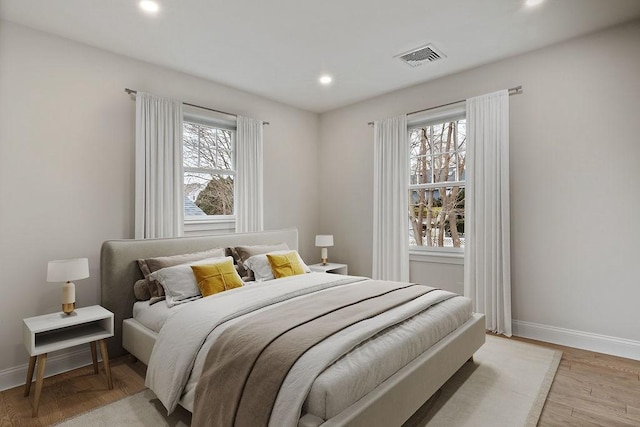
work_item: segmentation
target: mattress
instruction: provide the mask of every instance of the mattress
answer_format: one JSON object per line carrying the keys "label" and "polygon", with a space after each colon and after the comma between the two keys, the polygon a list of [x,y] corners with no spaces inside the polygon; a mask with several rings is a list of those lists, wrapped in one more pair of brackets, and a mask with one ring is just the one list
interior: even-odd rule
{"label": "mattress", "polygon": [[188,303],[183,304],[179,304],[170,308],[167,305],[164,301],[160,301],[154,304],[150,305],[149,301],[137,301],[133,307],[133,318],[141,324],[154,332],[158,333],[165,322],[171,315],[188,305]]}
{"label": "mattress", "polygon": [[[440,303],[431,309],[393,326],[375,335],[362,343],[330,366],[314,382],[303,406],[303,415],[310,414],[325,420],[334,416],[361,398],[397,371],[468,320],[472,316],[471,301],[465,297],[456,296]],[[206,340],[203,349],[197,357],[180,402],[188,410],[193,411],[196,385],[202,371],[208,348],[212,345],[217,336],[215,329]],[[348,335],[362,325],[356,325],[342,331],[318,345],[302,357],[312,360],[324,351],[325,346],[331,346],[344,335]],[[385,316],[401,316],[404,311],[410,312],[413,304],[418,304],[418,300],[389,311]],[[304,372],[297,371],[298,364],[294,367],[285,381],[294,384],[298,378],[304,378]],[[274,409],[274,414],[278,413],[278,407],[284,408],[289,404],[279,398]],[[165,321],[168,316],[161,308],[156,311],[158,318],[164,315]],[[378,316],[369,322],[385,322],[383,316]],[[242,322],[241,318],[227,323]]]}

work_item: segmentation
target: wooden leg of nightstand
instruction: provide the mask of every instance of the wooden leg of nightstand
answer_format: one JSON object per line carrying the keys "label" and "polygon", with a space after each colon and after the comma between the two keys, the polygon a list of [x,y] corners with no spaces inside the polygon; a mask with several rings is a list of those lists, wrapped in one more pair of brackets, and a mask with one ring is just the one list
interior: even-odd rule
{"label": "wooden leg of nightstand", "polygon": [[36,384],[34,400],[32,417],[37,417],[39,407],[45,369],[47,354],[45,353],[38,356]]}
{"label": "wooden leg of nightstand", "polygon": [[31,356],[29,362],[28,370],[27,375],[25,386],[25,390],[24,395],[25,397],[29,396],[33,378],[37,356]]}
{"label": "wooden leg of nightstand", "polygon": [[90,343],[91,353],[94,371],[94,374],[98,374],[99,372],[97,356],[96,343],[95,341]]}
{"label": "wooden leg of nightstand", "polygon": [[107,348],[106,344],[104,340],[99,340],[100,349],[103,362],[106,376],[107,380],[108,389],[113,389],[112,377],[111,376],[109,360]]}

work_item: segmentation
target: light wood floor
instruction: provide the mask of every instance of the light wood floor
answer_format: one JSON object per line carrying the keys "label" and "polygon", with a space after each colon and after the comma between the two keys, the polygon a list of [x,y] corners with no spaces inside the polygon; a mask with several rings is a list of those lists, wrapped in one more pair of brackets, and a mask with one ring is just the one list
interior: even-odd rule
{"label": "light wood floor", "polygon": [[[564,351],[563,357],[546,402],[538,426],[640,426],[640,361],[637,361],[519,338],[514,339]],[[0,427],[19,426],[46,426],[136,393],[144,389],[145,366],[140,363],[132,363],[127,356],[112,360],[111,370],[114,384],[114,390],[108,390],[103,375],[94,375],[91,366],[86,367],[45,379],[41,399],[39,418],[31,418],[33,394],[28,398],[23,397],[24,386],[0,392]]]}
{"label": "light wood floor", "polygon": [[24,397],[24,386],[17,387],[0,393],[0,427],[19,426],[31,426],[36,427],[52,425],[63,420],[115,401],[138,392],[144,389],[145,366],[141,363],[132,363],[127,355],[110,361],[113,384],[113,390],[108,390],[101,362],[99,375],[94,374],[92,365],[81,368],[44,379],[39,410],[39,417],[35,418],[31,417],[34,392],[33,386],[29,397]]}
{"label": "light wood floor", "polygon": [[633,360],[520,338],[515,339],[563,351],[563,356],[542,412],[538,426],[578,426],[582,427],[597,426],[640,426],[640,361]]}

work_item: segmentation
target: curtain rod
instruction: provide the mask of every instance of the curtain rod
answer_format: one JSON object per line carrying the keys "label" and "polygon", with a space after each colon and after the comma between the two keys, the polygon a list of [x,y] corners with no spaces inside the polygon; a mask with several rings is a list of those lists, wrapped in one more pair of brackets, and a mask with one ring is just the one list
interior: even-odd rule
{"label": "curtain rod", "polygon": [[[207,107],[197,105],[185,102],[182,102],[183,105],[185,105],[205,110],[223,114],[228,115],[235,117],[237,117],[237,114],[233,113],[226,112]],[[134,94],[134,96],[137,92],[138,91],[130,89],[129,88],[125,88],[125,92],[129,94]],[[270,123],[265,121],[264,120],[263,125],[269,125]]]}
{"label": "curtain rod", "polygon": [[[423,112],[443,107],[458,104],[466,101],[465,99],[447,103],[440,105],[419,110],[407,113],[406,115],[412,115]],[[522,93],[522,85],[511,88],[508,88],[509,96],[513,95],[517,95]],[[367,124],[372,125],[375,123],[372,121]]]}

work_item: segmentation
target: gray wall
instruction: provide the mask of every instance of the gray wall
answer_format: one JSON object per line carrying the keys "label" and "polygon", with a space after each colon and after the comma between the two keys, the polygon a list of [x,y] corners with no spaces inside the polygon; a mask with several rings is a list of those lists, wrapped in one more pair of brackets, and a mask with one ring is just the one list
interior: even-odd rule
{"label": "gray wall", "polygon": [[[373,130],[366,122],[523,84],[524,94],[511,97],[510,137],[513,317],[519,321],[634,340],[640,345],[639,280],[635,267],[640,239],[640,189],[640,21],[629,24],[378,97],[321,115],[320,172],[322,178],[320,228],[336,235],[336,246],[330,250],[333,261],[348,263],[350,272],[363,275],[371,274],[372,219]],[[423,263],[411,261],[411,280],[459,290],[462,277],[462,265]]]}
{"label": "gray wall", "polygon": [[317,163],[318,116],[244,92],[5,22],[0,22],[0,264],[2,297],[0,301],[0,389],[4,374],[11,376],[13,367],[23,366],[29,359],[22,342],[22,318],[61,310],[61,284],[46,282],[47,261],[71,257],[89,257],[91,278],[76,282],[77,306],[99,304],[99,250],[103,240],[133,237],[135,103],[124,92],[125,86],[272,122],[264,130],[265,185],[265,229],[298,226],[301,255],[310,260],[317,257],[314,239],[318,222],[318,201],[307,196],[318,192]]}

